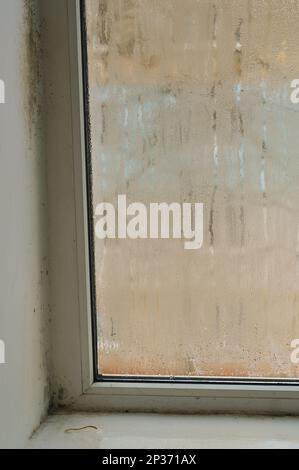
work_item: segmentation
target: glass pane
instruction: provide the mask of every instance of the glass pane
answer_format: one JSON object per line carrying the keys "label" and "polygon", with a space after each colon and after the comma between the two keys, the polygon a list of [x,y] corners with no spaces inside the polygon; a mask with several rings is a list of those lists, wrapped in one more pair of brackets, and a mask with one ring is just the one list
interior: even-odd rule
{"label": "glass pane", "polygon": [[299,366],[291,361],[291,341],[299,336],[299,183],[299,105],[291,102],[291,81],[299,77],[298,45],[299,41],[299,0],[86,0],[94,228],[111,210],[101,213],[99,203],[110,203],[119,217],[118,196],[126,196],[126,205],[139,201],[148,209],[150,204],[157,203],[203,203],[203,245],[197,249],[185,249],[185,238],[120,238],[117,227],[115,238],[109,221],[109,237],[102,239],[94,233],[99,374],[188,376],[269,377],[294,378],[299,376]]}

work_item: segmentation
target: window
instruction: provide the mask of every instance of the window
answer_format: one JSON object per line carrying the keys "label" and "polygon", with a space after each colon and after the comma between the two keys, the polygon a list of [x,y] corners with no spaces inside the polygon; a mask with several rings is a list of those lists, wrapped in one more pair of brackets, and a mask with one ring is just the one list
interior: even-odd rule
{"label": "window", "polygon": [[[264,378],[297,378],[298,366],[291,361],[291,343],[298,333],[298,185],[299,169],[297,161],[299,114],[290,100],[290,83],[299,73],[299,66],[294,39],[298,36],[299,2],[269,0],[265,2],[194,0],[133,0],[127,1],[85,0],[86,12],[90,148],[90,216],[92,220],[92,244],[96,337],[97,376],[108,376]],[[184,237],[174,234],[175,213],[169,210],[169,237],[151,236],[150,206],[163,202],[179,210],[186,204],[203,203],[203,245],[198,249],[184,250]],[[129,226],[120,227],[122,220],[134,225],[131,237]],[[146,219],[145,226],[140,227],[142,214]]]}
{"label": "window", "polygon": [[[298,413],[298,390],[296,305],[297,259],[296,156],[297,102],[297,60],[292,38],[296,38],[297,2],[235,2],[185,1],[183,11],[180,1],[79,1],[55,2],[55,13],[48,2],[43,3],[48,15],[46,45],[56,53],[48,55],[46,72],[49,106],[46,142],[48,155],[51,265],[53,376],[54,403],[78,409],[191,412],[229,412]],[[129,212],[119,225],[119,202]]]}

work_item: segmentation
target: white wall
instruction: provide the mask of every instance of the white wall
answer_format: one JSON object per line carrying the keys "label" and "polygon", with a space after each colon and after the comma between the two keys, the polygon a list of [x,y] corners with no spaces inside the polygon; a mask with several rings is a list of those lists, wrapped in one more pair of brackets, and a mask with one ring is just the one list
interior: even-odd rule
{"label": "white wall", "polygon": [[38,17],[34,1],[12,0],[0,0],[0,78],[6,82],[6,104],[0,104],[0,296],[0,338],[6,342],[6,365],[0,365],[0,447],[23,447],[27,439],[39,424],[47,409],[49,392],[47,372],[47,352],[48,306],[47,289],[48,281],[47,258],[47,216],[45,170],[42,131],[41,72],[38,58],[40,54],[37,29]]}

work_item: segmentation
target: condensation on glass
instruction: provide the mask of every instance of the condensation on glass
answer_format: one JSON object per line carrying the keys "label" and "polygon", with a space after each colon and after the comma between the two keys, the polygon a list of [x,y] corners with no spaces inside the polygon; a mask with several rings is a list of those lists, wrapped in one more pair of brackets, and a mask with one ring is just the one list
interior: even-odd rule
{"label": "condensation on glass", "polygon": [[117,239],[95,240],[95,270],[99,368],[99,374],[189,376],[268,377],[295,378],[299,376],[299,366],[291,362],[290,342],[299,335],[299,106],[291,103],[291,81],[299,76],[299,0],[86,0],[92,163],[93,207],[104,201],[117,205],[117,196],[125,193],[129,202],[204,202],[204,243],[200,250],[183,250],[183,240]]}

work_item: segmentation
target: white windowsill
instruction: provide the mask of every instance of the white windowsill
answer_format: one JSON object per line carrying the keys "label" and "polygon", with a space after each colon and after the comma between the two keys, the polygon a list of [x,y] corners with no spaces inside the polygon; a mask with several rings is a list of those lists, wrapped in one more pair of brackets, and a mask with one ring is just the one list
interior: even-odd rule
{"label": "white windowsill", "polygon": [[[74,413],[70,414],[57,414],[48,417],[46,421],[33,436],[29,443],[28,448],[83,448],[104,449],[129,448],[133,449],[142,448],[162,448],[166,449],[187,448],[195,448],[199,449],[214,448],[299,448],[299,417],[227,416],[223,415],[207,416],[143,414],[124,414],[112,413],[108,414],[90,413]],[[86,427],[85,429],[75,430],[75,429]]]}

